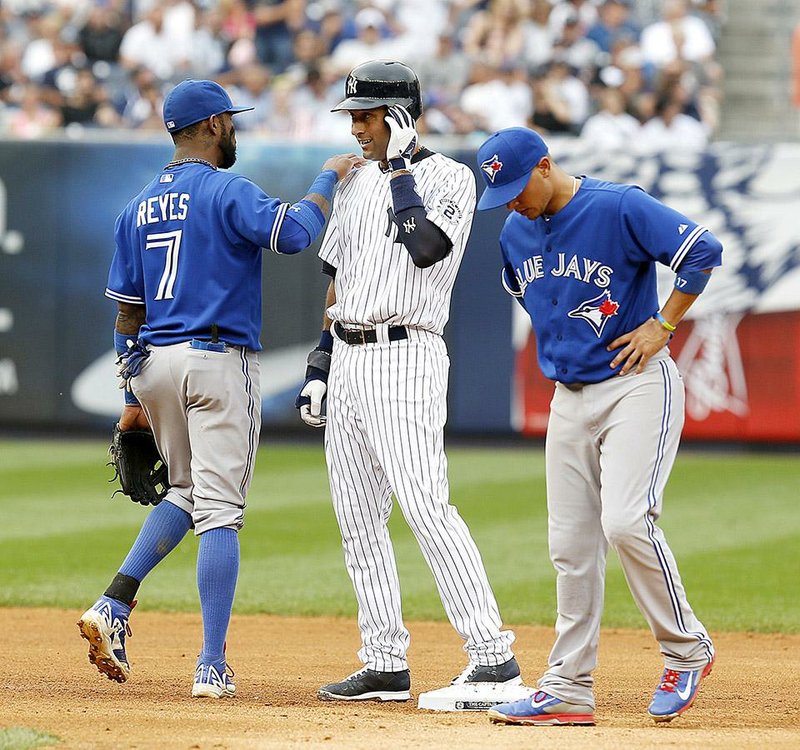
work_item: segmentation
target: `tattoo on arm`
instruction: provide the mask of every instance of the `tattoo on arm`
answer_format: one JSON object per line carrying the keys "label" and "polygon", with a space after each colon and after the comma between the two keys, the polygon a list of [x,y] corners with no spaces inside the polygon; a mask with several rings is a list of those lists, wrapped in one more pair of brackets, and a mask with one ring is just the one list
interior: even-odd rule
{"label": "tattoo on arm", "polygon": [[317,193],[309,193],[303,199],[315,204],[319,207],[325,217],[327,218],[330,207],[329,201],[321,195]]}
{"label": "tattoo on arm", "polygon": [[140,328],[145,323],[146,309],[144,305],[135,305],[126,303],[118,302],[118,310],[115,327],[116,331],[122,334],[127,335],[137,336]]}

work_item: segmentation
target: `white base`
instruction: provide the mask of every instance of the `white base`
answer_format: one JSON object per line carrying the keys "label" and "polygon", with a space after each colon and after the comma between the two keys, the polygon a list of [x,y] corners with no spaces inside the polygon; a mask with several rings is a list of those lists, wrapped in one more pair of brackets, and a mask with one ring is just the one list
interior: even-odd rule
{"label": "white base", "polygon": [[420,694],[418,700],[418,708],[437,711],[483,711],[501,703],[512,702],[529,696],[534,692],[534,688],[527,687],[521,684],[509,685],[502,683],[475,683],[471,684],[454,685]]}

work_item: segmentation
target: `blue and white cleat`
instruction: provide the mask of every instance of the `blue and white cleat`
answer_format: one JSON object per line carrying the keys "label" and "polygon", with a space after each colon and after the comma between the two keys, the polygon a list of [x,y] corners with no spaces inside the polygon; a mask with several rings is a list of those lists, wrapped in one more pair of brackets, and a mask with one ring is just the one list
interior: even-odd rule
{"label": "blue and white cleat", "polygon": [[493,723],[532,725],[595,725],[593,709],[590,705],[568,703],[543,691],[537,691],[530,696],[514,702],[499,704],[488,710],[489,719]]}
{"label": "blue and white cleat", "polygon": [[234,675],[233,671],[224,660],[217,662],[204,662],[198,657],[192,690],[192,698],[204,697],[217,699],[227,697],[234,697],[236,690],[235,684],[231,679]]}
{"label": "blue and white cleat", "polygon": [[128,621],[132,609],[136,602],[129,606],[117,600],[102,595],[95,604],[83,614],[77,623],[81,636],[89,642],[88,660],[103,674],[111,680],[123,683],[127,681],[131,672],[126,653],[126,639],[131,633]]}
{"label": "blue and white cleat", "polygon": [[706,666],[700,669],[687,671],[678,671],[670,669],[665,669],[648,710],[648,714],[657,722],[669,722],[690,708],[696,696],[700,683],[712,670],[714,663],[713,657]]}

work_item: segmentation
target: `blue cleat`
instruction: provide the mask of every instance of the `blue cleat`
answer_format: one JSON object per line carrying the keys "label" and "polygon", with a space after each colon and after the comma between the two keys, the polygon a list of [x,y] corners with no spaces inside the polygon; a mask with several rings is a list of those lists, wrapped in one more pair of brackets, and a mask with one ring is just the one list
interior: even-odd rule
{"label": "blue cleat", "polygon": [[670,669],[665,669],[648,710],[648,714],[657,722],[668,722],[686,711],[692,704],[697,693],[700,683],[712,670],[714,663],[713,657],[706,666],[700,669],[687,671],[678,671]]}
{"label": "blue cleat", "polygon": [[135,602],[130,606],[109,597],[101,596],[95,604],[83,614],[77,623],[81,636],[89,642],[88,659],[99,671],[111,680],[121,683],[126,682],[130,674],[130,668],[126,653],[126,637],[132,635],[127,621]]}
{"label": "blue cleat", "polygon": [[236,690],[235,684],[231,678],[235,675],[233,671],[224,660],[217,662],[205,662],[198,658],[192,690],[192,698],[204,697],[217,699],[227,697],[234,697]]}
{"label": "blue cleat", "polygon": [[538,691],[530,696],[514,702],[499,704],[488,710],[489,719],[493,723],[532,725],[594,725],[595,721],[592,707],[588,705],[567,703],[556,697],[542,691]]}

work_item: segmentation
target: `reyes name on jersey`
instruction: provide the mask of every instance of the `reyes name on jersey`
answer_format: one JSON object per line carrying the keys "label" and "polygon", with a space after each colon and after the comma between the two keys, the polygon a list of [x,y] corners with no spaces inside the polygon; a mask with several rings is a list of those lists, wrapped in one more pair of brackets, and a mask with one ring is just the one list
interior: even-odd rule
{"label": "reyes name on jersey", "polygon": [[217,326],[221,340],[255,350],[260,349],[262,248],[277,249],[277,239],[289,205],[266,195],[257,185],[241,175],[220,171],[202,163],[186,163],[166,169],[138,194],[117,218],[115,229],[115,250],[105,295],[118,301],[146,305],[146,321],[139,334],[142,342],[161,346],[209,336],[212,324]]}

